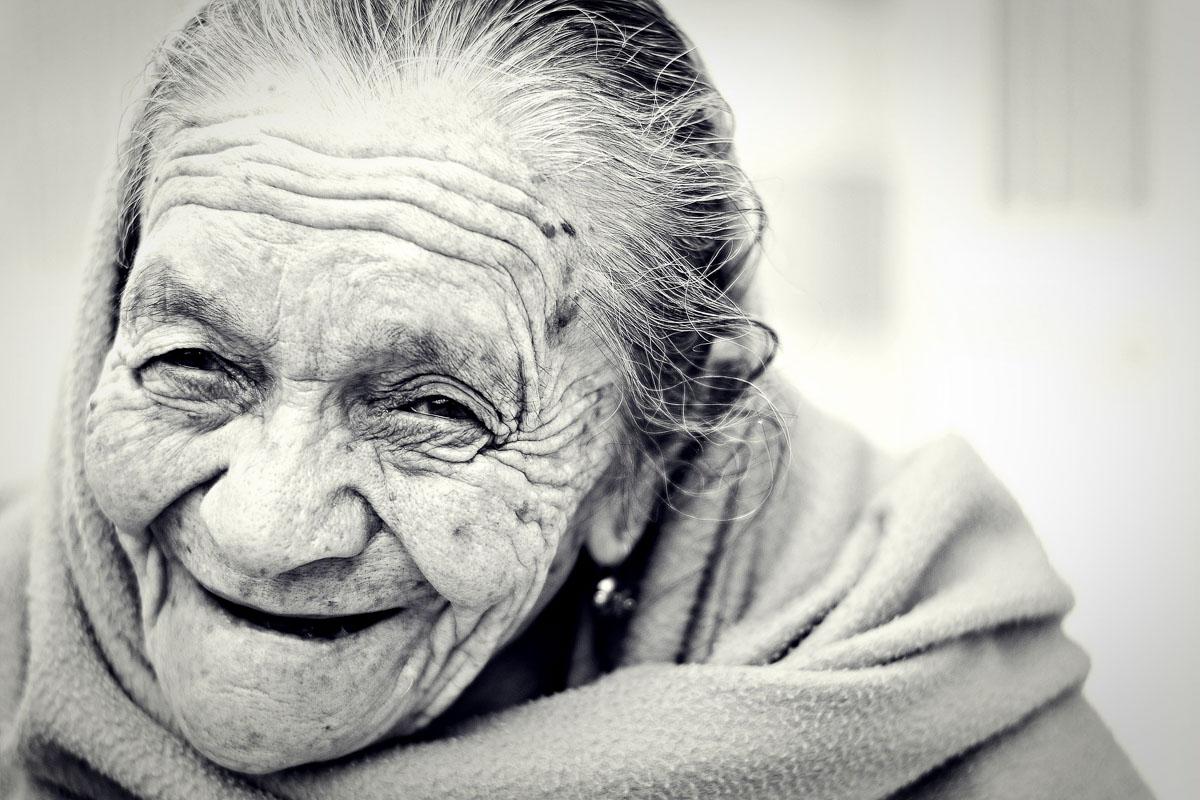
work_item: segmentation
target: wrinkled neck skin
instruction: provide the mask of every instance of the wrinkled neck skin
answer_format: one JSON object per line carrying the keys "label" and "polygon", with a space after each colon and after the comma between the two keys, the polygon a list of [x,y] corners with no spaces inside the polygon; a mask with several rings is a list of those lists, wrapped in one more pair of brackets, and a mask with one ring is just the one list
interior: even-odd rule
{"label": "wrinkled neck skin", "polygon": [[158,143],[144,206],[141,243],[120,303],[118,330],[89,408],[86,466],[89,483],[132,563],[138,584],[145,649],[173,713],[169,723],[211,760],[244,773],[265,773],[349,754],[384,739],[417,731],[446,709],[498,651],[527,625],[563,581],[586,534],[581,521],[598,502],[617,437],[615,375],[575,312],[586,225],[552,184],[509,155],[499,131],[457,118],[450,103],[374,120],[265,108],[218,110]]}

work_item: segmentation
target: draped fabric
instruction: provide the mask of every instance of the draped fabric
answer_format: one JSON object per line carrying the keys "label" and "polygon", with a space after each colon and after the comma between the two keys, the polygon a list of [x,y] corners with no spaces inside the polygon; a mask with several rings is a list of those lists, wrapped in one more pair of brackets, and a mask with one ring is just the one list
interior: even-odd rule
{"label": "draped fabric", "polygon": [[165,699],[143,654],[132,573],[82,474],[83,417],[113,331],[113,304],[118,288],[116,213],[107,214],[88,270],[79,325],[65,387],[51,477],[38,495],[4,512],[2,537],[4,580],[14,603],[5,625],[0,724],[4,724],[1,788],[17,796],[180,798],[382,798],[761,797],[882,798],[896,796],[1132,798],[1148,796],[1136,773],[1078,693],[1088,668],[1086,656],[1060,630],[1072,601],[1015,504],[966,444],[947,438],[903,459],[884,459],[852,432],[791,396],[780,377],[768,377],[762,391],[778,410],[781,429],[769,434],[752,421],[744,434],[706,449],[658,524],[656,545],[638,588],[640,603],[626,630],[616,671],[560,693],[464,723],[443,738],[418,744],[384,744],[338,763],[301,768],[251,781],[207,762],[174,731]]}

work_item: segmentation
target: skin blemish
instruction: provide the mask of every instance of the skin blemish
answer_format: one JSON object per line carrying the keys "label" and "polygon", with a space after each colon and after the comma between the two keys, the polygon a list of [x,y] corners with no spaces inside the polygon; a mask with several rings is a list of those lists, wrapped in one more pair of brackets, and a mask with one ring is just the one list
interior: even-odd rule
{"label": "skin blemish", "polygon": [[514,513],[516,517],[521,523],[526,524],[533,521],[535,517],[535,513],[531,504],[527,502],[522,502],[516,509]]}
{"label": "skin blemish", "polygon": [[577,316],[579,309],[579,305],[573,298],[560,303],[556,309],[555,316],[555,323],[559,330],[565,329]]}
{"label": "skin blemish", "polygon": [[[139,270],[168,261],[180,279],[159,304],[172,318],[152,319],[169,346],[229,348],[258,372],[246,381],[265,388],[244,403],[198,396],[193,421],[129,380],[126,363],[112,358],[89,418],[88,479],[101,490],[104,513],[132,531],[163,523],[163,548],[179,542],[177,570],[201,584],[195,591],[167,593],[154,627],[147,627],[146,650],[172,712],[188,720],[189,741],[216,763],[264,772],[346,756],[352,746],[411,733],[442,712],[504,646],[510,633],[556,591],[574,560],[575,513],[605,468],[578,434],[604,350],[583,339],[560,351],[548,337],[523,360],[533,325],[567,327],[579,315],[588,268],[569,246],[576,226],[540,216],[521,230],[548,254],[536,270],[512,266],[512,288],[475,264],[440,257],[331,218],[315,228],[242,211],[244,151],[230,152],[229,204],[203,181],[193,191],[210,205],[180,202],[145,231]],[[356,423],[386,410],[375,395],[394,393],[405,402],[428,379],[462,385],[498,416],[493,432],[457,436],[441,421],[397,414],[394,429]],[[276,616],[342,616],[394,611],[367,635],[315,641],[260,633],[230,616],[200,590]],[[265,135],[255,147],[279,163],[324,157]],[[362,281],[327,278],[344,253],[365,265]],[[232,688],[248,698],[234,732],[222,704]],[[425,152],[422,163],[452,183],[466,166],[440,166]],[[541,313],[514,331],[509,308],[525,304]],[[373,160],[354,165],[355,174],[372,172],[388,149],[374,142]],[[237,306],[236,335],[220,335],[228,326],[215,309]],[[177,286],[196,286],[197,303],[186,303]],[[564,555],[552,581],[545,578],[559,547]],[[445,321],[450,312],[471,316],[470,326]],[[121,343],[134,335],[133,322],[121,322]],[[338,503],[350,491],[364,496],[356,505]],[[238,420],[218,436],[200,435]],[[158,585],[139,574],[139,588]]]}
{"label": "skin blemish", "polygon": [[550,334],[555,337],[560,336],[579,314],[579,304],[575,296],[560,298],[556,306],[548,326]]}
{"label": "skin blemish", "polygon": [[568,221],[564,220],[561,224],[563,231],[569,236],[573,238],[577,236],[577,231],[575,227]]}

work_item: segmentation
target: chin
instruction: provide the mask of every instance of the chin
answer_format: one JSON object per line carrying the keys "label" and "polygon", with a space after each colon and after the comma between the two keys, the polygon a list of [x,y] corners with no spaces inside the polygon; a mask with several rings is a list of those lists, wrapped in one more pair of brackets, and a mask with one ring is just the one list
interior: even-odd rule
{"label": "chin", "polygon": [[431,639],[439,614],[431,608],[402,609],[366,624],[333,631],[328,625],[279,630],[236,610],[204,588],[179,562],[168,558],[161,573],[165,586],[151,589],[150,594],[162,598],[160,607],[146,619],[146,652],[159,680],[179,731],[203,755],[224,767],[247,774],[265,774],[305,764],[335,759],[412,728],[427,706],[421,686],[436,667]]}

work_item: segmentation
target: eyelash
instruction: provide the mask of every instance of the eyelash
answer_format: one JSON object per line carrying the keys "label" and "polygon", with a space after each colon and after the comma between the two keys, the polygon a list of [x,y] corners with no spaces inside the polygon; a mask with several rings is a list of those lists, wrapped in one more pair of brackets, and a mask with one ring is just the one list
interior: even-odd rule
{"label": "eyelash", "polygon": [[[241,368],[219,355],[203,348],[190,347],[171,350],[149,359],[138,370],[143,384],[157,380],[170,382],[171,386],[161,388],[149,387],[152,392],[176,399],[208,401],[240,400],[254,383]],[[396,413],[415,415],[433,420],[438,424],[487,432],[493,436],[493,428],[484,422],[487,414],[477,409],[478,404],[437,391],[420,394],[421,385],[414,388],[401,387],[369,400],[376,418],[382,421]],[[425,384],[430,389],[441,388],[436,384]]]}
{"label": "eyelash", "polygon": [[248,382],[240,369],[224,358],[203,348],[178,348],[151,358],[137,370],[143,385],[156,379],[168,382],[188,396],[183,396],[164,391],[158,392],[178,399],[229,400],[245,388]]}
{"label": "eyelash", "polygon": [[[476,414],[465,404],[447,396],[438,394],[429,394],[417,398],[400,406],[397,410],[403,409],[412,413],[455,421],[469,421],[474,424],[482,427],[482,423]],[[417,410],[417,406],[423,405],[430,406],[430,410]],[[440,406],[443,413],[439,413],[433,406]]]}
{"label": "eyelash", "polygon": [[473,402],[465,397],[456,397],[461,392],[436,391],[442,387],[439,383],[395,388],[378,396],[373,401],[376,411],[383,415],[394,413],[411,414],[439,420],[444,424],[468,425],[478,430],[491,431],[492,427],[485,422],[486,412],[480,410],[481,403]]}
{"label": "eyelash", "polygon": [[[203,371],[226,371],[227,362],[212,352],[199,348],[181,348],[168,352],[156,357],[149,362],[171,363],[175,366],[190,370]],[[194,364],[183,363],[190,360],[208,361],[208,366],[198,366]]]}

